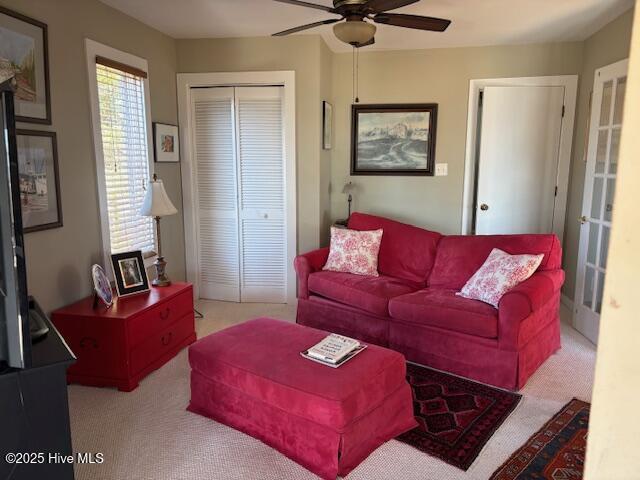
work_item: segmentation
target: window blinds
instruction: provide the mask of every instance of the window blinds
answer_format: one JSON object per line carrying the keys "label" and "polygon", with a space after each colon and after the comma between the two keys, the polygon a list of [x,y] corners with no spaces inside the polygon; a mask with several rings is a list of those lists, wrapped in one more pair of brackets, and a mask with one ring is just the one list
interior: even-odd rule
{"label": "window blinds", "polygon": [[102,141],[111,250],[112,253],[137,250],[145,252],[154,250],[155,245],[153,224],[151,218],[139,215],[149,177],[148,144],[145,105],[144,77],[129,69],[124,70],[109,62],[101,62],[98,57],[96,66]]}

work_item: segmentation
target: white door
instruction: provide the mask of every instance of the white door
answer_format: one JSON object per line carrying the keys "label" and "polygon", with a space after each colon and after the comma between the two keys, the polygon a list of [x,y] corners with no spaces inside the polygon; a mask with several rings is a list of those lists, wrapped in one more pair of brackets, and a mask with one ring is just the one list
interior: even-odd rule
{"label": "white door", "polygon": [[559,228],[554,223],[554,215],[565,89],[561,86],[494,86],[483,89],[482,106],[475,213],[475,234],[549,233]]}
{"label": "white door", "polygon": [[191,89],[192,109],[194,173],[197,204],[196,236],[200,298],[229,301],[285,303],[287,299],[287,242],[286,234],[285,167],[282,87],[214,87]]}
{"label": "white door", "polygon": [[240,268],[238,231],[239,227],[238,214],[235,142],[234,103],[234,88],[198,88],[192,90],[193,159],[195,196],[197,208],[196,237],[200,298],[230,301],[240,301]]}
{"label": "white door", "polygon": [[239,186],[239,204],[241,259],[241,301],[246,302],[263,302],[286,303],[286,271],[285,176],[283,130],[283,87],[240,87],[235,90],[236,97],[237,163]]}
{"label": "white door", "polygon": [[596,70],[592,100],[582,214],[580,220],[581,226],[576,285],[574,326],[593,342],[597,343],[606,269],[617,172],[619,147],[623,119],[622,115],[626,88],[628,61],[624,61]]}

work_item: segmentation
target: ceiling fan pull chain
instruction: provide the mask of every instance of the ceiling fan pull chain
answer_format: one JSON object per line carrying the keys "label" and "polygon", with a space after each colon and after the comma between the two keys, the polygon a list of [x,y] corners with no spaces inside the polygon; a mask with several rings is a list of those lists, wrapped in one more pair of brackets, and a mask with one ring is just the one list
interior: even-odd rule
{"label": "ceiling fan pull chain", "polygon": [[355,48],[356,47],[352,46],[352,103],[355,103],[355,99],[356,95],[355,90],[356,90],[355,83]]}
{"label": "ceiling fan pull chain", "polygon": [[355,48],[356,61],[355,78],[356,76],[355,97],[355,103],[359,103],[359,52],[359,48]]}

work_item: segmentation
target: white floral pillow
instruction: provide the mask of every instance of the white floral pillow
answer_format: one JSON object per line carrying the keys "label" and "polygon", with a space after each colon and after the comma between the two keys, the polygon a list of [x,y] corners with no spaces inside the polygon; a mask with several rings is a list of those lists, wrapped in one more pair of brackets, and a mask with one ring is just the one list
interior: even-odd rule
{"label": "white floral pillow", "polygon": [[326,263],[322,270],[350,273],[358,275],[374,276],[378,276],[378,257],[383,231],[382,229],[371,231],[360,231],[336,228],[332,226],[331,231],[330,252]]}
{"label": "white floral pillow", "polygon": [[544,255],[511,255],[499,249],[494,248],[482,266],[468,281],[457,295],[471,299],[479,300],[492,305],[497,308],[500,300],[504,294],[517,285],[529,278],[537,270],[543,259]]}

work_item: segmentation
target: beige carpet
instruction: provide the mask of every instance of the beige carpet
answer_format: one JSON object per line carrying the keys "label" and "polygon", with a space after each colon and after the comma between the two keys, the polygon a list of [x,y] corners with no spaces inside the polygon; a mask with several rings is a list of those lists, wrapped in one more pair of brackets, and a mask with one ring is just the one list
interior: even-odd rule
{"label": "beige carpet", "polygon": [[[189,398],[189,372],[186,351],[182,351],[176,358],[146,378],[134,392],[124,393],[115,390],[76,386],[69,387],[73,447],[76,452],[102,452],[106,456],[104,464],[75,466],[77,480],[296,480],[317,478],[295,463],[257,440],[215,422],[185,411]],[[500,428],[468,471],[463,472],[398,441],[391,441],[380,448],[348,476],[348,480],[422,480],[485,479],[572,397],[590,401],[596,348],[567,325],[563,325],[563,349],[547,361],[531,379],[523,391],[524,399]],[[199,337],[248,319],[264,315],[293,321],[295,313],[292,307],[248,304],[240,305],[217,302],[201,302],[198,307],[205,315],[205,319],[196,321]]]}

